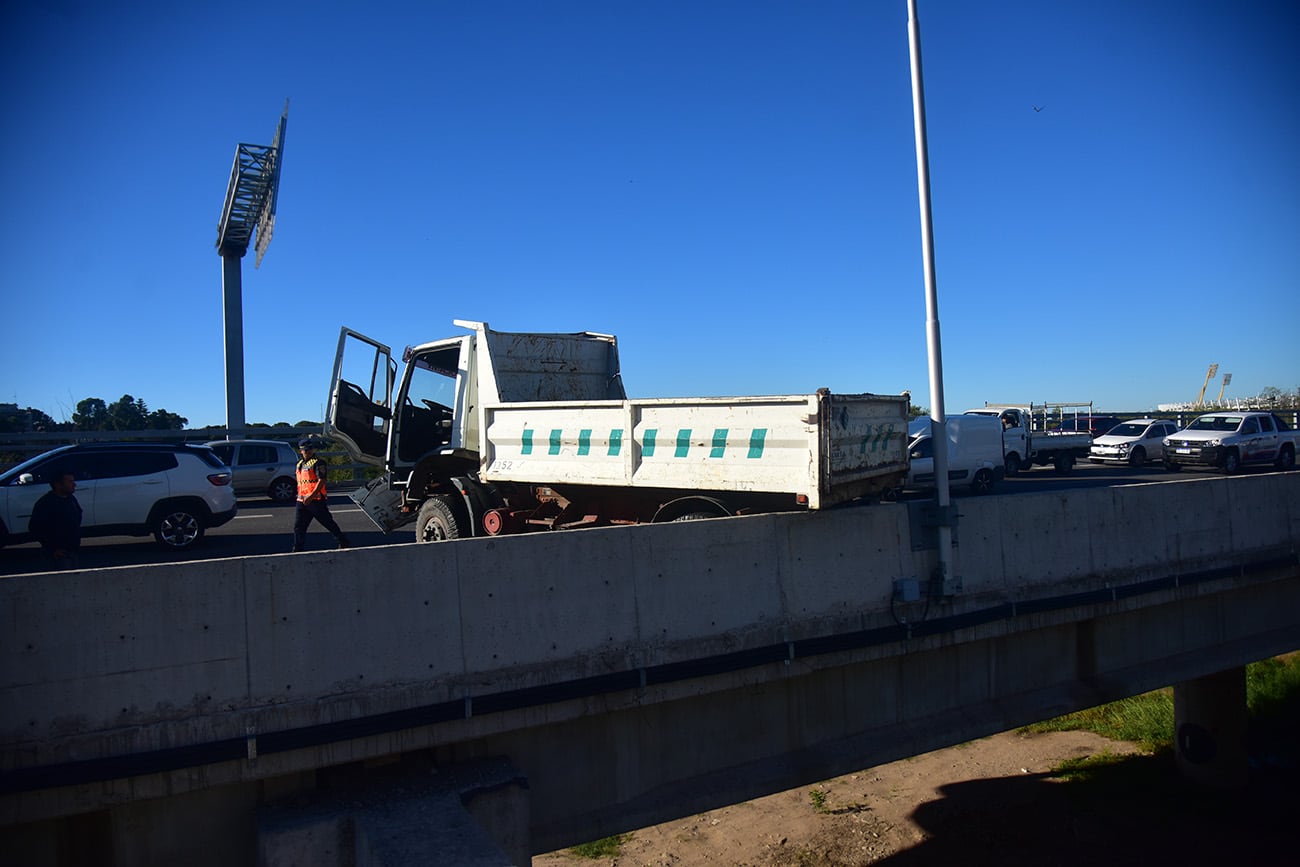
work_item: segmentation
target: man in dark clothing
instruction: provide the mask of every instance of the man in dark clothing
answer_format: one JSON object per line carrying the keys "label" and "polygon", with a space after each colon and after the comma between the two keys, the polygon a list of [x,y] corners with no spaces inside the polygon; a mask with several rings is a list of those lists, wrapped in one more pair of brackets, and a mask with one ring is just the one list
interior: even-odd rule
{"label": "man in dark clothing", "polygon": [[350,547],[349,542],[330,513],[327,503],[327,492],[326,488],[328,465],[324,460],[316,456],[318,442],[311,438],[304,438],[299,444],[301,458],[296,466],[298,490],[292,552],[304,551],[306,531],[313,518],[334,536],[340,549]]}
{"label": "man in dark clothing", "polygon": [[72,472],[55,470],[49,480],[50,490],[35,503],[29,523],[29,531],[40,544],[49,568],[55,570],[76,569],[77,565],[82,517],[82,509],[74,494],[76,489],[75,477]]}

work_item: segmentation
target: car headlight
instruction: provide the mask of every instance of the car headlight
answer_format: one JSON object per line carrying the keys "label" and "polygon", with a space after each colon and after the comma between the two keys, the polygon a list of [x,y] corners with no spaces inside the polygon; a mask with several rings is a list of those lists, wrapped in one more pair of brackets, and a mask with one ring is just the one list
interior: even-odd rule
{"label": "car headlight", "polygon": [[1117,448],[1119,452],[1124,453],[1128,451],[1130,447],[1131,443],[1120,443]]}
{"label": "car headlight", "polygon": [[1219,447],[1221,444],[1221,440],[1216,438],[1209,441],[1208,444],[1211,447]]}
{"label": "car headlight", "polygon": [[1165,438],[1162,440],[1162,444],[1165,448],[1171,446],[1171,442],[1170,438]]}

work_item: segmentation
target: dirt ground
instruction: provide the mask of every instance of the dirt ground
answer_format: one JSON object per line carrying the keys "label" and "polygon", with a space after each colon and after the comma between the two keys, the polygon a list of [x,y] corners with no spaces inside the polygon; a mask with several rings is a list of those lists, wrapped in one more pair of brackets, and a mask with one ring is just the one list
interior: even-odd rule
{"label": "dirt ground", "polygon": [[1257,867],[1300,864],[1300,837],[1295,824],[1300,801],[1289,781],[1268,780],[1245,793],[1189,793],[1176,779],[1171,762],[1163,781],[1133,783],[1131,774],[1110,781],[1064,782],[1050,773],[1066,759],[1104,754],[1134,756],[1136,747],[1084,732],[1032,734],[1009,732],[637,831],[625,837],[617,857],[580,858],[569,849],[533,858],[533,867],[691,867],[698,864],[737,867],[919,867],[923,865],[1063,865],[1247,864]]}

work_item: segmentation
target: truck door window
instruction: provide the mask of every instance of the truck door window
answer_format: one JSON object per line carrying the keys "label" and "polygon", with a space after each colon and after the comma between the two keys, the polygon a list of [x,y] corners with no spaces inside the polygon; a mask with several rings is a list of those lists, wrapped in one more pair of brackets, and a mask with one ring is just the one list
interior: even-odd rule
{"label": "truck door window", "polygon": [[1259,433],[1259,425],[1257,419],[1253,417],[1245,420],[1241,427],[1240,433],[1243,435],[1255,434]]}
{"label": "truck door window", "polygon": [[452,419],[456,396],[456,381],[459,356],[459,346],[451,346],[423,354],[412,359],[405,393],[402,397],[401,415],[398,442],[398,458],[405,461],[414,461],[430,449],[446,443],[451,437],[451,426],[443,423]]}
{"label": "truck door window", "polygon": [[1258,416],[1258,421],[1261,431],[1265,433],[1270,433],[1274,432],[1274,429],[1271,417],[1267,416]]}

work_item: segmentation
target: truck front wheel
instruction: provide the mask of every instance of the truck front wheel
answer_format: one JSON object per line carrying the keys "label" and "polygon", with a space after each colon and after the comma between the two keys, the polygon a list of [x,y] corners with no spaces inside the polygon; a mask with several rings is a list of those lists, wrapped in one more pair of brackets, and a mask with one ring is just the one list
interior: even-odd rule
{"label": "truck front wheel", "polygon": [[1020,457],[1016,453],[1012,452],[1005,456],[1005,475],[1009,477],[1017,474],[1020,470],[1022,465]]}
{"label": "truck front wheel", "polygon": [[1222,459],[1222,469],[1225,475],[1233,475],[1240,471],[1240,458],[1238,452],[1234,449],[1229,449],[1224,455]]}
{"label": "truck front wheel", "polygon": [[438,542],[456,539],[469,535],[467,529],[450,502],[444,497],[436,496],[429,498],[422,504],[418,513],[415,532],[417,542]]}

